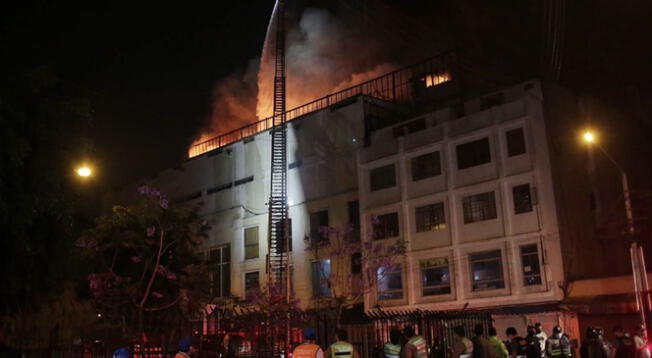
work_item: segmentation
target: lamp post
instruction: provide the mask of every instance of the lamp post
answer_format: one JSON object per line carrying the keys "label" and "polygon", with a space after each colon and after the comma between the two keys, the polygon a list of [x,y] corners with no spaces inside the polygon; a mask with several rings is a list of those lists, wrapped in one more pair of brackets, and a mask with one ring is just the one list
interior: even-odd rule
{"label": "lamp post", "polygon": [[[645,325],[647,331],[649,313],[645,309],[649,310],[648,297],[649,287],[642,247],[638,246],[637,242],[632,241],[630,247],[630,252],[635,293],[637,306],[640,311],[641,321]],[[611,162],[616,167],[620,173],[627,221],[627,228],[629,235],[633,238],[635,230],[627,173],[623,169],[605,149],[596,142],[596,134],[591,131],[585,131],[582,136],[582,139],[591,146],[597,147]]]}
{"label": "lamp post", "polygon": [[621,183],[623,192],[627,222],[627,226],[628,232],[632,236],[635,232],[635,228],[633,218],[633,213],[631,203],[628,181],[627,173],[623,169],[603,147],[599,145],[596,141],[596,135],[591,131],[587,131],[582,135],[583,140],[589,144],[589,145],[597,147],[612,163],[616,167],[620,173],[621,177]]}

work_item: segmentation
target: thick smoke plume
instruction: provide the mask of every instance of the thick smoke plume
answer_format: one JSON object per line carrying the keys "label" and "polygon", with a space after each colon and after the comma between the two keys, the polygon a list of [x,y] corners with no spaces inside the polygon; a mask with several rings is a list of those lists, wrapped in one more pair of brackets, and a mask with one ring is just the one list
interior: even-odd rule
{"label": "thick smoke plume", "polygon": [[[306,9],[295,26],[289,26],[286,39],[287,109],[293,108],[338,90],[343,89],[381,75],[394,69],[394,65],[387,60],[388,46],[377,37],[369,39],[361,29],[361,25],[352,21],[344,21],[333,16],[329,11],[321,9]],[[200,142],[272,115],[273,78],[274,74],[274,57],[272,52],[275,30],[273,26],[269,29],[265,47],[261,59],[252,59],[246,70],[228,77],[215,85],[213,93],[212,112],[209,125],[195,143]]]}

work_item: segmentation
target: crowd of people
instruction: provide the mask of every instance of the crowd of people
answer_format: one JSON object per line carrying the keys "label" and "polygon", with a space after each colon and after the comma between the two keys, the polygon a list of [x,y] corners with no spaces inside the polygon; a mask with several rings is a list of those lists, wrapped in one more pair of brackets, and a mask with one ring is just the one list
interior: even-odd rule
{"label": "crowd of people", "polygon": [[[514,327],[507,328],[505,332],[506,340],[499,339],[496,328],[490,326],[486,333],[483,324],[475,325],[471,339],[467,337],[463,326],[453,327],[455,339],[454,346],[448,352],[442,347],[436,344],[428,349],[426,341],[422,336],[417,334],[412,326],[408,325],[402,331],[396,328],[390,330],[389,341],[385,343],[380,356],[384,358],[577,358],[576,346],[568,335],[564,333],[560,326],[555,326],[548,337],[541,324],[537,324],[527,327],[527,335],[523,338]],[[599,327],[588,327],[579,352],[579,358],[651,358],[644,326],[637,326],[632,337],[619,326],[613,328],[614,340],[610,341],[605,338],[603,329]],[[303,330],[303,342],[294,348],[292,358],[360,358],[359,353],[348,340],[347,330],[336,330],[334,337],[334,342],[324,350],[316,342],[315,332],[311,327]],[[191,358],[196,351],[194,341],[190,338],[183,338],[179,344],[179,351],[174,358]],[[132,358],[131,352],[124,348],[116,351],[113,358]]]}

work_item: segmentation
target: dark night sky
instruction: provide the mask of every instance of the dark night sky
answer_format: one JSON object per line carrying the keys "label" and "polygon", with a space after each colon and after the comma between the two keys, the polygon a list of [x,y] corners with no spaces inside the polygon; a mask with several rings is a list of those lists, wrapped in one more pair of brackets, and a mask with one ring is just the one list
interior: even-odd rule
{"label": "dark night sky", "polygon": [[[43,1],[27,1],[0,14],[2,34],[2,56],[8,69],[19,69],[46,63],[54,65],[63,78],[85,87],[95,106],[94,123],[89,133],[96,145],[95,159],[108,189],[151,175],[164,168],[176,165],[185,158],[187,146],[208,115],[211,92],[214,83],[236,70],[244,68],[249,60],[259,55],[273,3],[269,1],[219,1],[188,3],[94,2],[56,4]],[[510,5],[479,6],[472,1],[443,0],[431,3],[409,2],[400,6],[403,13],[396,16],[395,29],[403,29],[405,23],[420,30],[413,37],[426,43],[435,41],[438,32],[447,38],[485,55],[483,48],[492,48],[492,54],[514,72],[526,72],[536,67],[540,49],[538,42],[539,19],[537,2],[515,2]],[[568,12],[567,68],[584,68],[588,53],[573,57],[572,51],[601,49],[605,59],[618,56],[619,51],[630,42],[620,40],[632,34],[645,37],[635,27],[646,22],[645,13],[633,8],[619,8],[617,12],[610,11],[608,2],[582,1]],[[335,12],[372,1],[335,2],[303,0],[294,2],[293,10],[328,5]],[[606,38],[594,31],[604,28],[605,23],[611,36]],[[624,47],[623,58],[638,50]],[[594,14],[586,14],[583,8],[597,9],[601,4]],[[614,68],[613,63],[605,63],[605,68]],[[639,16],[629,22],[631,14]],[[513,64],[526,64],[522,69]],[[412,38],[408,32],[402,39]]]}

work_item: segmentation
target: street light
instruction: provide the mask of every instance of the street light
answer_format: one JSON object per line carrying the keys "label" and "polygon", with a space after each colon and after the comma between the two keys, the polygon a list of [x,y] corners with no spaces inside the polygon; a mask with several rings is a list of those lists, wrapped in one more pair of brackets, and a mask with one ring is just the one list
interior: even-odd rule
{"label": "street light", "polygon": [[91,176],[92,175],[92,171],[90,167],[86,166],[82,166],[76,169],[76,171],[77,175],[83,178],[86,178]]}
{"label": "street light", "polygon": [[588,130],[583,133],[582,138],[586,142],[591,146],[595,146],[611,161],[613,165],[617,168],[621,175],[621,181],[624,199],[627,222],[628,231],[630,235],[633,235],[635,231],[632,208],[631,205],[630,192],[629,190],[627,173],[623,169],[603,147],[596,141],[596,136],[593,131]]}

